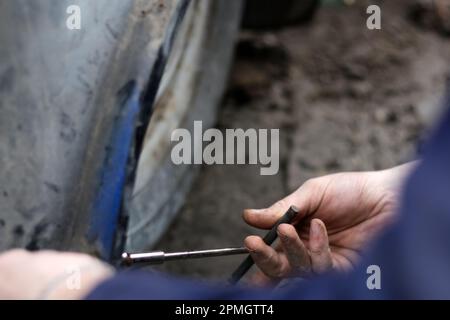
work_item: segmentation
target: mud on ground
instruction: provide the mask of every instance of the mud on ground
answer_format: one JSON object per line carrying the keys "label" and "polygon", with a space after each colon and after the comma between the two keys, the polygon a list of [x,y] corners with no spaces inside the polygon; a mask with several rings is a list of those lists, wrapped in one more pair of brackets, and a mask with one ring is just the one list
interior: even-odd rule
{"label": "mud on ground", "polygon": [[[217,128],[280,128],[280,173],[274,176],[259,176],[259,166],[243,165],[204,166],[179,216],[156,248],[166,251],[240,246],[245,236],[257,232],[242,221],[241,213],[244,208],[253,207],[257,208],[266,207],[298,187],[309,178],[341,171],[374,170],[391,167],[409,160],[415,155],[417,144],[426,133],[426,129],[438,113],[440,100],[450,73],[450,40],[432,30],[422,29],[409,20],[406,13],[412,1],[382,1],[382,31],[371,31],[366,28],[366,13],[367,1],[359,1],[356,5],[339,7],[329,6],[321,9],[311,25],[291,27],[280,31],[261,33],[242,33],[237,47],[235,64],[231,74],[229,88],[221,109]],[[168,263],[157,269],[196,277],[226,279],[243,257],[231,257]]]}

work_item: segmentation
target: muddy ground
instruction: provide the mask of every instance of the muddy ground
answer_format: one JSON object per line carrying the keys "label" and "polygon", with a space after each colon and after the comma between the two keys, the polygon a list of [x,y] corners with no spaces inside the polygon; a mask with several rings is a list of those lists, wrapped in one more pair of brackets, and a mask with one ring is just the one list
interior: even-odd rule
{"label": "muddy ground", "polygon": [[[156,248],[167,250],[201,249],[241,245],[245,236],[257,232],[242,221],[241,213],[244,208],[253,207],[258,208],[267,206],[295,189],[311,177],[342,171],[380,169],[394,166],[413,158],[429,124],[436,116],[450,70],[450,40],[432,30],[422,29],[406,17],[411,0],[382,1],[382,30],[371,31],[366,28],[366,1],[350,6],[328,6],[321,9],[310,25],[289,27],[283,30],[261,33],[242,32],[238,43],[228,91],[224,99],[217,126],[221,128],[280,128],[280,173],[274,176],[260,176],[258,165],[207,166],[203,168],[179,216]],[[243,258],[235,257],[169,263],[157,269],[190,276],[221,279],[226,279]]]}

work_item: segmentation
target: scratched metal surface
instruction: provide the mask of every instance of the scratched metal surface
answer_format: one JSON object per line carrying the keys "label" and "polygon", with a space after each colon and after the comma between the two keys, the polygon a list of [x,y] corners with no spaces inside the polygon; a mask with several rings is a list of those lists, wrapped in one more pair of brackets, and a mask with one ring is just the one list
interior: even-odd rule
{"label": "scratched metal surface", "polygon": [[[19,1],[0,1],[0,250],[13,247],[77,249],[104,255],[108,248],[100,237],[109,238],[111,230],[100,236],[90,229],[94,203],[102,182],[102,172],[112,147],[111,143],[118,118],[122,117],[121,108],[125,106],[132,107],[145,85],[156,60],[165,32],[176,10],[177,0],[95,0],[23,0]],[[81,6],[82,30],[71,31],[66,28],[66,8],[73,4]]]}
{"label": "scratched metal surface", "polygon": [[[127,209],[129,216],[125,247],[128,252],[137,252],[149,249],[157,242],[174,219],[185,198],[200,167],[199,165],[174,165],[170,156],[170,135],[174,128],[186,128],[192,130],[194,120],[202,120],[204,129],[213,126],[216,121],[216,114],[226,85],[229,67],[232,60],[234,43],[238,33],[243,2],[224,0],[209,1],[199,0],[192,2],[184,21],[189,32],[188,43],[182,54],[182,59],[177,62],[173,75],[170,79],[163,78],[160,92],[154,106],[154,114],[148,129],[143,151],[139,160],[138,175]],[[172,65],[169,57],[167,76]],[[193,24],[189,24],[190,14],[194,17]],[[183,26],[181,26],[178,35],[182,36]],[[179,52],[175,45],[174,52]]]}

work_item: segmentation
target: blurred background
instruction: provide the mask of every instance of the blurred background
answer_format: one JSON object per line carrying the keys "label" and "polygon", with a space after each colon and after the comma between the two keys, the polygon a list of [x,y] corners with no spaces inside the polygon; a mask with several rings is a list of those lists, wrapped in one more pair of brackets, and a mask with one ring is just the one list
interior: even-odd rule
{"label": "blurred background", "polygon": [[[234,63],[216,127],[221,128],[280,128],[280,173],[274,176],[260,176],[258,166],[246,165],[232,165],[203,166],[199,175],[178,217],[155,248],[169,251],[240,246],[247,235],[260,233],[245,224],[241,217],[244,208],[264,208],[296,189],[309,178],[342,171],[377,170],[398,165],[415,157],[430,125],[439,114],[441,101],[450,75],[450,44],[448,36],[448,11],[443,10],[436,12],[430,1],[397,0],[393,1],[323,1],[319,9],[314,5],[295,18],[277,13],[276,9],[269,7],[269,22],[263,8],[254,12],[248,4],[235,53]],[[168,263],[156,269],[203,278],[226,279],[243,257],[229,257]],[[382,9],[382,30],[368,30],[366,7],[371,4],[379,4]]]}

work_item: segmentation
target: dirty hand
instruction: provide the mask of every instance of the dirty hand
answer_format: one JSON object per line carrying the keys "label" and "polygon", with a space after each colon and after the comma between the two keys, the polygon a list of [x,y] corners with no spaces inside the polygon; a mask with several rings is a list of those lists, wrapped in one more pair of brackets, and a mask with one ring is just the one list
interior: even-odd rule
{"label": "dirty hand", "polygon": [[278,227],[280,243],[276,249],[266,245],[259,236],[250,236],[245,239],[245,245],[249,250],[256,264],[262,272],[255,275],[254,282],[264,283],[290,276],[306,276],[325,272],[331,268],[342,270],[350,269],[359,258],[361,250],[376,234],[393,220],[397,206],[399,190],[404,177],[415,164],[411,163],[383,171],[371,172],[339,173],[309,180],[293,193],[266,209],[257,210],[249,209],[244,212],[244,220],[251,225],[259,228],[268,229],[278,220],[291,205],[297,206],[301,211],[293,225],[283,224]]}
{"label": "dirty hand", "polygon": [[17,249],[0,254],[0,299],[81,299],[86,295],[100,282],[113,275],[112,269],[100,261],[88,255],[76,253],[61,253],[53,251],[28,252],[28,251]]}

